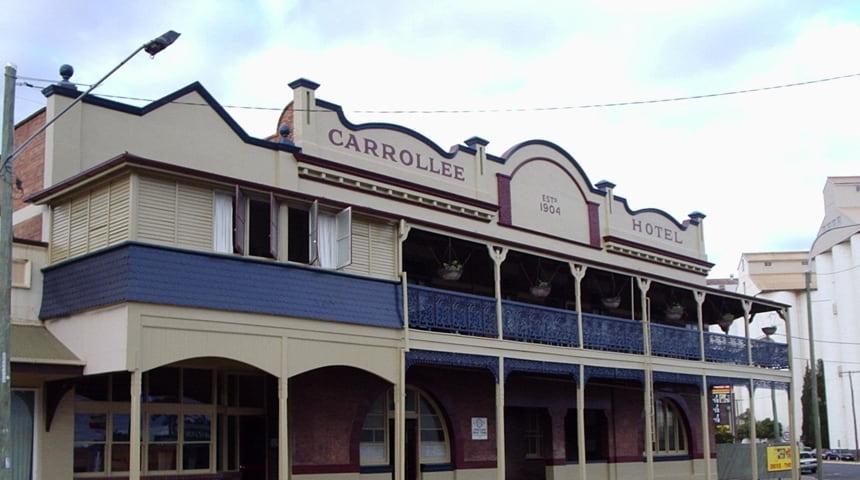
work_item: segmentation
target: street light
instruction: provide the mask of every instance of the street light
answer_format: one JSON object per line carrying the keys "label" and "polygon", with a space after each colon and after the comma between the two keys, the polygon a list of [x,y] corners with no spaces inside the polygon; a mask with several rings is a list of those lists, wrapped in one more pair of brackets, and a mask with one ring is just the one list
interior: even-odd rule
{"label": "street light", "polygon": [[[177,39],[180,34],[171,30],[162,35],[144,44],[139,47],[87,90],[74,99],[71,103],[58,113],[17,147],[8,157],[4,156],[3,165],[11,161],[30,143],[41,133],[86,96],[126,63],[138,53],[142,50],[153,56],[170,46]],[[9,82],[9,74],[7,65],[7,82]],[[14,96],[14,70],[13,72],[13,94]]]}
{"label": "street light", "polygon": [[14,100],[17,69],[13,64],[7,64],[5,68],[3,119],[2,133],[3,137],[0,185],[2,192],[0,196],[0,480],[9,480],[12,474],[10,453],[11,387],[10,335],[11,325],[11,293],[13,226],[12,188],[14,183],[13,164],[16,156],[39,135],[115,72],[142,50],[153,56],[170,46],[180,34],[171,30],[162,35],[145,43],[136,49],[103,77],[75,99],[13,150],[14,124]]}

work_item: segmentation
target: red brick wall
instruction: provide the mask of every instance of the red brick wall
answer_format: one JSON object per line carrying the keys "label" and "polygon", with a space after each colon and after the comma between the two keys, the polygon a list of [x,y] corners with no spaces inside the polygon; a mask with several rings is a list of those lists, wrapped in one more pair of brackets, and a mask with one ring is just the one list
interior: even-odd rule
{"label": "red brick wall", "polygon": [[[17,210],[26,205],[22,200],[25,196],[43,189],[44,177],[45,137],[43,132],[21,152],[14,160],[14,174],[21,182],[22,190],[14,190],[13,209]],[[45,123],[45,109],[16,126],[14,133],[14,143],[16,147],[20,144]]]}
{"label": "red brick wall", "polygon": [[14,225],[13,230],[13,235],[15,239],[23,239],[37,241],[42,241],[42,215],[37,216]]}
{"label": "red brick wall", "polygon": [[291,380],[289,387],[290,428],[292,437],[294,473],[320,473],[340,471],[358,471],[360,459],[358,449],[360,431],[365,416],[372,402],[391,385],[379,378],[361,370],[345,367],[328,367],[303,374]]}
{"label": "red brick wall", "polygon": [[279,118],[276,133],[269,138],[269,140],[277,142],[280,138],[279,133],[280,126],[287,124],[290,128],[290,133],[287,138],[291,141],[294,141],[294,111],[293,104],[291,101],[282,112]]}
{"label": "red brick wall", "polygon": [[[619,384],[613,387],[590,384],[586,388],[586,403],[589,408],[600,408],[606,410],[611,434],[609,439],[610,461],[641,461],[644,450],[644,419],[643,398],[644,394],[641,384]],[[655,398],[670,398],[683,414],[687,431],[689,453],[695,458],[702,458],[703,452],[702,442],[701,413],[699,406],[699,392],[694,386],[673,386],[673,392],[665,392],[656,387]]]}
{"label": "red brick wall", "polygon": [[[422,390],[437,403],[447,424],[453,448],[452,460],[456,468],[492,468],[496,466],[495,393],[495,379],[489,371],[477,370],[458,370],[432,367],[414,366],[407,373],[407,383]],[[471,440],[471,417],[485,417],[488,422],[488,440]]]}
{"label": "red brick wall", "polygon": [[[43,132],[33,141],[14,159],[13,172],[16,179],[20,181],[20,189],[13,183],[13,209],[17,210],[27,205],[23,201],[23,197],[43,189],[44,175],[45,137]],[[15,127],[14,134],[14,143],[16,147],[22,143],[45,123],[45,110],[43,109]],[[13,237],[36,241],[42,241],[42,230],[41,215],[27,220],[13,227]]]}
{"label": "red brick wall", "polygon": [[[294,473],[326,473],[359,471],[360,466],[358,447],[362,422],[372,402],[390,387],[389,383],[367,372],[347,367],[331,367],[303,374],[292,380],[290,386],[290,425],[292,437]],[[423,392],[437,404],[451,438],[452,462],[457,469],[478,468],[494,468],[496,463],[495,379],[491,373],[483,370],[464,370],[419,365],[408,369],[407,383]],[[566,455],[564,418],[576,405],[576,390],[572,381],[548,379],[512,374],[505,385],[507,413],[526,408],[541,408],[545,413],[545,459],[521,462],[520,469],[536,474],[543,471],[543,465],[564,463]],[[644,449],[643,385],[633,382],[611,382],[595,381],[586,385],[586,408],[603,410],[608,420],[608,456],[610,462],[641,462]],[[670,397],[685,415],[691,455],[701,459],[701,422],[698,391],[694,387],[676,386],[670,392],[657,389],[654,395]],[[488,440],[471,440],[471,417],[485,417],[488,421]],[[509,453],[523,446],[517,443],[520,435],[514,434],[505,439]],[[517,417],[506,416],[506,431],[517,432]]]}

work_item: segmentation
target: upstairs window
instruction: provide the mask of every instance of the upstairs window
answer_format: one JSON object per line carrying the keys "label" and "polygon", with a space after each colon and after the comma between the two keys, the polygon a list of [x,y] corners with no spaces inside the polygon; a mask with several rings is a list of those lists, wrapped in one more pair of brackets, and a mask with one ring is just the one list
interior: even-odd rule
{"label": "upstairs window", "polygon": [[[287,216],[286,229],[282,232],[279,223],[282,203],[271,193],[266,197],[262,195],[247,194],[237,187],[232,195],[225,192],[215,192],[213,250],[217,252],[271,258],[309,264],[332,269],[339,269],[351,264],[351,207],[335,212],[321,208],[318,201],[314,201],[307,210],[297,206],[285,206]],[[285,251],[280,251],[279,238],[285,234],[287,240]]]}
{"label": "upstairs window", "polygon": [[273,194],[269,193],[268,198],[255,196],[247,198],[243,191],[237,185],[233,198],[233,239],[234,253],[244,255],[273,258],[277,258],[278,248],[278,204]]}
{"label": "upstairs window", "polygon": [[351,263],[351,206],[334,214],[320,211],[318,202],[314,201],[310,213],[310,230],[309,235],[311,259],[311,264],[326,268],[337,269],[345,267]]}

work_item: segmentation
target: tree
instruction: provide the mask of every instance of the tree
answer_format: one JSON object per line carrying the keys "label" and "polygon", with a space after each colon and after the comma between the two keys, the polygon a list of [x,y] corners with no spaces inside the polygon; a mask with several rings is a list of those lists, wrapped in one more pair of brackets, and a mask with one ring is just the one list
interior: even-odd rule
{"label": "tree", "polygon": [[715,426],[715,443],[733,443],[733,437],[729,425],[720,424]]}
{"label": "tree", "polygon": [[[736,417],[736,428],[735,437],[738,441],[750,437],[750,413],[748,409]],[[774,436],[774,421],[770,418],[766,418],[762,420],[756,421],[756,436],[758,440],[772,439]]]}
{"label": "tree", "polygon": [[[805,445],[810,446],[815,446],[812,398],[812,372],[808,364],[805,370],[801,396],[802,418],[801,442]],[[821,433],[822,448],[829,448],[829,438],[826,395],[823,361],[819,359],[816,363],[817,367],[818,404],[819,418]]]}

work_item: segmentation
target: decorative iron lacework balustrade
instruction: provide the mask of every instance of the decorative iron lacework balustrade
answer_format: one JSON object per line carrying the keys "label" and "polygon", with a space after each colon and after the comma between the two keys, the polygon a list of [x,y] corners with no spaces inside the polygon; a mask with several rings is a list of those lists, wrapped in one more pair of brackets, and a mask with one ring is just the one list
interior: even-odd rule
{"label": "decorative iron lacework balustrade", "polygon": [[642,324],[637,321],[616,318],[592,314],[583,314],[583,339],[586,348],[631,353],[644,353]]}
{"label": "decorative iron lacework balustrade", "polygon": [[701,358],[699,340],[699,331],[690,329],[651,323],[651,337],[652,355],[676,358],[697,360]]}
{"label": "decorative iron lacework balustrade", "polygon": [[528,342],[574,347],[578,346],[577,313],[571,311],[551,308],[511,301],[503,301],[503,326],[504,338]]}
{"label": "decorative iron lacework balustrade", "polygon": [[731,363],[744,365],[748,363],[746,347],[746,339],[742,337],[731,336],[719,333],[705,332],[705,357],[707,361],[726,363]]}
{"label": "decorative iron lacework balustrade", "polygon": [[[493,338],[497,337],[495,299],[411,284],[408,288],[409,323],[411,328]],[[503,300],[503,326],[505,339],[534,343],[572,347],[578,347],[577,312]],[[583,339],[585,348],[626,353],[642,354],[644,342],[642,322],[587,313],[583,317]],[[651,324],[652,355],[692,360],[699,360],[701,356],[698,330],[655,324]],[[712,362],[748,365],[746,338],[704,331],[705,359]],[[753,361],[755,366],[781,369],[788,368],[788,350],[785,344],[756,340],[752,340]]]}
{"label": "decorative iron lacework balustrade", "polygon": [[772,341],[751,339],[751,344],[753,364],[757,366],[778,369],[785,369],[789,368],[788,347],[786,344],[778,343]]}
{"label": "decorative iron lacework balustrade", "polygon": [[449,332],[475,336],[493,337],[497,336],[495,303],[495,299],[413,285],[409,285],[408,290],[408,301],[409,323],[411,328],[435,331]]}

